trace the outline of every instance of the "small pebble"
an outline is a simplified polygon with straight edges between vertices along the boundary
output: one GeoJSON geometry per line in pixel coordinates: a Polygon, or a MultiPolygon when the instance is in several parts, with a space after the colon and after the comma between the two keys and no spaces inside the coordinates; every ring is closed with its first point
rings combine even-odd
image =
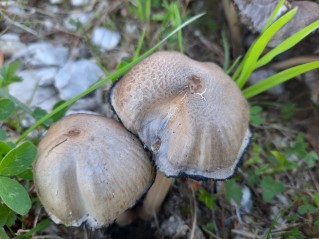
{"type": "Polygon", "coordinates": [[[93,44],[94,44],[101,48],[101,50],[106,50],[106,51],[114,49],[119,43],[120,41],[120,34],[118,33],[105,28],[99,27],[95,27],[92,34],[92,40],[93,44]]]}
{"type": "Polygon", "coordinates": [[[80,12],[78,13],[74,13],[68,16],[64,21],[64,26],[69,30],[73,31],[77,30],[76,22],[78,22],[82,25],[85,26],[92,18],[93,17],[92,14],[80,12]]]}
{"type": "Polygon", "coordinates": [[[20,41],[19,35],[12,33],[7,33],[0,36],[0,51],[3,52],[4,55],[8,56],[12,56],[15,52],[20,51],[22,51],[26,49],[26,45],[20,41]]]}
{"type": "Polygon", "coordinates": [[[71,0],[71,5],[75,7],[77,7],[87,5],[90,3],[90,0],[71,0]]]}

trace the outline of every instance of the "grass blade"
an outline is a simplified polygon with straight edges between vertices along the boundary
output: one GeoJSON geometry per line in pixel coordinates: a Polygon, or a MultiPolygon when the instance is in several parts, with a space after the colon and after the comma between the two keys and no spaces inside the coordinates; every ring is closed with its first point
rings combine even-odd
{"type": "Polygon", "coordinates": [[[25,139],[27,135],[40,125],[45,121],[50,118],[57,113],[62,110],[69,106],[79,99],[90,93],[103,85],[107,82],[111,81],[119,77],[124,74],[129,70],[135,65],[151,54],[162,45],[165,41],[171,37],[183,28],[196,20],[204,15],[206,13],[202,13],[193,17],[186,21],[170,33],[163,39],[154,46],[154,47],[147,51],[136,59],[123,67],[117,71],[102,79],[91,86],[86,90],[77,95],[64,103],[43,117],[34,124],[23,133],[17,141],[16,143],[18,143],[25,139]]]}
{"type": "MultiPolygon", "coordinates": [[[[180,25],[182,22],[180,14],[179,8],[177,4],[174,4],[173,6],[174,16],[175,14],[175,19],[178,25],[180,25]]],[[[182,53],[184,52],[183,41],[183,39],[182,30],[179,30],[177,34],[178,36],[178,43],[181,54],[182,53]]]]}
{"type": "Polygon", "coordinates": [[[266,24],[263,29],[261,33],[265,32],[267,28],[271,25],[273,21],[278,14],[280,9],[283,5],[285,1],[286,0],[280,0],[279,2],[272,13],[266,24]]]}
{"type": "Polygon", "coordinates": [[[145,27],[142,32],[142,34],[139,39],[138,42],[138,44],[134,54],[133,61],[137,59],[140,55],[141,50],[143,45],[146,31],[145,27]]]}
{"type": "Polygon", "coordinates": [[[256,63],[266,46],[270,40],[276,33],[282,27],[290,20],[295,16],[297,9],[298,8],[295,8],[290,11],[281,17],[270,26],[253,44],[249,49],[243,61],[243,67],[239,77],[236,81],[236,82],[241,89],[244,86],[248,79],[250,75],[253,71],[255,68],[256,63]]]}
{"type": "Polygon", "coordinates": [[[294,46],[315,30],[319,28],[319,20],[317,20],[293,35],[288,38],[281,43],[276,47],[269,52],[259,60],[258,61],[256,65],[255,69],[260,67],[270,62],[273,58],[291,48],[294,46]]]}
{"type": "MultiPolygon", "coordinates": [[[[230,55],[228,40],[226,34],[227,33],[223,30],[221,33],[223,45],[224,51],[224,55],[225,55],[224,59],[223,68],[225,72],[229,67],[230,55]]],[[[236,62],[238,58],[237,58],[235,62],[236,64],[236,62]]]]}
{"type": "Polygon", "coordinates": [[[231,74],[229,73],[233,71],[233,70],[239,63],[242,58],[242,56],[237,57],[236,59],[229,68],[225,71],[226,73],[227,74],[231,74]]]}
{"type": "Polygon", "coordinates": [[[318,68],[319,68],[319,61],[315,61],[315,62],[308,63],[293,67],[276,74],[265,79],[263,81],[253,85],[243,90],[243,93],[246,98],[249,98],[259,94],[275,86],[293,78],[308,71],[318,68]]]}

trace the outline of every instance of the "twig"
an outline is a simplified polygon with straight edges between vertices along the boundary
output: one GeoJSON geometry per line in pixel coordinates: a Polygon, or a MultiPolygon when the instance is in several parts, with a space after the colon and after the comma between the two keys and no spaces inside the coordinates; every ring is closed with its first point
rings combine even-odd
{"type": "Polygon", "coordinates": [[[25,26],[24,25],[12,20],[13,19],[10,19],[7,15],[3,14],[3,17],[5,20],[6,21],[10,24],[11,24],[19,28],[20,28],[25,31],[30,33],[30,34],[34,35],[38,37],[40,37],[40,35],[35,31],[25,26]]]}
{"type": "Polygon", "coordinates": [[[272,234],[274,235],[276,234],[280,234],[286,231],[291,228],[294,228],[300,226],[300,223],[293,223],[295,224],[283,225],[282,227],[272,230],[272,234]]]}
{"type": "Polygon", "coordinates": [[[308,170],[308,174],[309,173],[312,180],[316,189],[316,191],[318,191],[319,193],[319,185],[314,176],[311,170],[308,170]]]}
{"type": "Polygon", "coordinates": [[[221,239],[221,238],[214,234],[210,231],[204,228],[202,229],[211,237],[215,239],[221,239]]]}
{"type": "Polygon", "coordinates": [[[271,69],[280,70],[289,68],[293,66],[295,66],[301,64],[308,63],[313,61],[317,61],[319,60],[319,56],[317,55],[311,55],[309,56],[300,56],[292,58],[270,65],[270,67],[271,69]]]}
{"type": "Polygon", "coordinates": [[[32,239],[44,239],[48,238],[49,239],[64,239],[62,237],[54,235],[40,235],[38,236],[33,236],[32,239]]]}
{"type": "MultiPolygon", "coordinates": [[[[225,56],[223,51],[218,45],[211,42],[203,36],[201,32],[198,30],[197,29],[194,33],[195,36],[197,36],[201,43],[202,43],[214,53],[221,58],[224,59],[225,56]]],[[[222,59],[221,62],[223,61],[222,59]]]]}
{"type": "Polygon", "coordinates": [[[263,238],[261,237],[251,233],[235,229],[232,229],[232,233],[243,236],[249,238],[263,238]]]}

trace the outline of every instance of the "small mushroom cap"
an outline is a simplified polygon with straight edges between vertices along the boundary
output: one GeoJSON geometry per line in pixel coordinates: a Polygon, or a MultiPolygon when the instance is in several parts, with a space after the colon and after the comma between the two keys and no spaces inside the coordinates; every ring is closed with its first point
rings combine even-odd
{"type": "Polygon", "coordinates": [[[199,62],[193,60],[177,52],[157,52],[138,64],[114,85],[110,94],[110,101],[116,113],[126,128],[139,137],[146,147],[152,151],[154,160],[157,168],[168,176],[174,176],[185,175],[197,179],[211,178],[216,179],[224,179],[232,176],[241,157],[248,144],[251,135],[248,127],[249,119],[249,108],[246,100],[237,86],[216,64],[199,62]]]}
{"type": "Polygon", "coordinates": [[[134,205],[137,200],[148,190],[154,179],[154,170],[149,157],[136,137],[130,133],[117,121],[100,116],[83,114],[76,114],[68,116],[51,126],[46,135],[41,141],[38,148],[38,156],[33,168],[35,186],[40,200],[54,222],[74,226],[85,224],[92,228],[98,228],[110,224],[123,212],[134,205]]]}

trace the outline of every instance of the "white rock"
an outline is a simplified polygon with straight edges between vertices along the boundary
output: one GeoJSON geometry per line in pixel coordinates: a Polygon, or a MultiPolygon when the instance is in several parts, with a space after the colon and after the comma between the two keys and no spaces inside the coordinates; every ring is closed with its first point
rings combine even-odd
{"type": "Polygon", "coordinates": [[[119,44],[120,40],[120,34],[118,33],[105,28],[99,27],[95,27],[92,34],[92,40],[93,44],[94,44],[101,48],[101,50],[109,50],[113,49],[119,44]]]}
{"type": "Polygon", "coordinates": [[[25,12],[24,11],[20,5],[21,4],[17,4],[13,5],[9,5],[6,10],[8,13],[16,15],[24,15],[25,12]]]}
{"type": "Polygon", "coordinates": [[[32,108],[36,107],[40,107],[47,111],[51,111],[53,105],[60,99],[57,97],[57,93],[54,87],[47,87],[49,86],[42,87],[38,85],[37,71],[33,70],[26,71],[22,71],[17,73],[23,80],[20,82],[16,82],[9,85],[9,93],[18,99],[25,104],[32,108]]]}
{"type": "Polygon", "coordinates": [[[51,14],[54,13],[58,13],[62,10],[58,7],[60,6],[55,6],[47,4],[45,5],[44,6],[44,10],[51,13],[51,14]]]}
{"type": "Polygon", "coordinates": [[[71,5],[75,7],[82,6],[86,5],[90,3],[90,0],[71,0],[71,5]]]}
{"type": "Polygon", "coordinates": [[[61,99],[66,100],[71,98],[85,90],[91,85],[97,81],[103,74],[102,70],[94,63],[88,60],[80,60],[75,62],[69,62],[62,68],[59,71],[55,77],[55,86],[58,90],[61,99]]]}
{"type": "Polygon", "coordinates": [[[19,59],[21,59],[24,63],[25,64],[33,66],[62,66],[66,63],[68,56],[68,52],[69,52],[68,48],[60,46],[55,46],[51,44],[45,42],[41,42],[39,43],[35,43],[30,45],[25,49],[14,54],[13,57],[14,60],[19,59]]]}
{"type": "Polygon", "coordinates": [[[96,110],[98,106],[98,104],[95,98],[90,97],[86,97],[78,100],[72,105],[70,109],[73,110],[96,110]]]}
{"type": "Polygon", "coordinates": [[[63,0],[50,0],[50,3],[53,4],[58,4],[62,3],[63,0]]]}
{"type": "Polygon", "coordinates": [[[43,24],[46,30],[49,31],[53,29],[55,25],[50,19],[43,19],[43,24]]]}
{"type": "Polygon", "coordinates": [[[11,33],[7,33],[1,36],[0,37],[0,51],[3,52],[4,55],[10,56],[12,55],[16,52],[26,49],[26,45],[20,41],[19,35],[11,33]]]}
{"type": "Polygon", "coordinates": [[[77,28],[75,24],[71,22],[78,22],[82,25],[86,25],[91,19],[92,21],[93,15],[94,14],[88,13],[79,12],[69,15],[64,21],[64,26],[69,30],[73,31],[77,30],[77,28]]]}
{"type": "Polygon", "coordinates": [[[232,198],[231,203],[234,207],[242,209],[244,212],[249,213],[251,211],[252,205],[251,193],[250,189],[246,186],[245,185],[242,189],[242,196],[241,201],[239,207],[237,204],[232,198]]]}
{"type": "Polygon", "coordinates": [[[250,189],[246,186],[244,186],[242,190],[243,195],[242,193],[241,208],[247,213],[249,213],[251,210],[253,205],[251,197],[251,193],[250,189]]]}
{"type": "Polygon", "coordinates": [[[41,86],[52,86],[54,83],[54,78],[58,71],[58,68],[56,67],[44,67],[46,68],[41,68],[37,70],[36,71],[36,77],[38,80],[38,84],[41,86]]]}

